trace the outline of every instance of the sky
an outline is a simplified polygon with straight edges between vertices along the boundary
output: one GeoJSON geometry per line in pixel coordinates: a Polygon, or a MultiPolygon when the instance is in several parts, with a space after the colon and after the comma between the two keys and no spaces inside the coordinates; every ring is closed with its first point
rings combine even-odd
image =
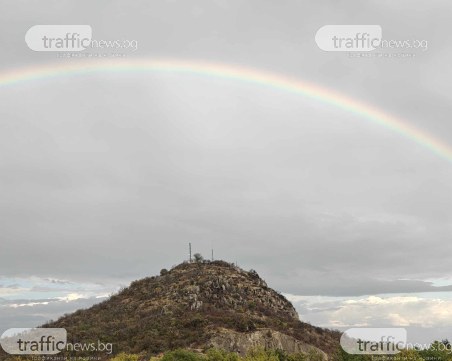
{"type": "MultiPolygon", "coordinates": [[[[0,333],[11,327],[31,327],[102,300],[134,280],[180,263],[188,258],[188,241],[196,252],[209,256],[213,247],[216,258],[238,263],[243,269],[255,269],[273,288],[285,294],[293,302],[302,319],[316,325],[342,329],[355,326],[408,328],[408,337],[425,342],[452,336],[452,274],[450,267],[452,224],[452,161],[438,156],[421,144],[337,106],[269,86],[211,76],[170,72],[97,72],[24,81],[0,87],[0,333]]],[[[0,1],[0,77],[25,68],[72,65],[85,61],[79,58],[61,58],[54,52],[33,52],[25,42],[25,34],[33,25],[90,24],[95,39],[126,39],[138,42],[136,51],[120,49],[114,52],[128,59],[172,59],[195,62],[213,62],[256,69],[319,85],[398,117],[452,146],[452,79],[450,33],[451,2],[389,1],[153,1],[0,1]],[[428,49],[376,49],[383,57],[350,57],[347,52],[329,52],[319,49],[314,39],[318,29],[329,24],[380,24],[385,39],[412,39],[428,41],[428,49]],[[405,51],[410,57],[395,56],[405,51]]],[[[97,49],[87,49],[84,53],[104,54],[97,49]]]]}

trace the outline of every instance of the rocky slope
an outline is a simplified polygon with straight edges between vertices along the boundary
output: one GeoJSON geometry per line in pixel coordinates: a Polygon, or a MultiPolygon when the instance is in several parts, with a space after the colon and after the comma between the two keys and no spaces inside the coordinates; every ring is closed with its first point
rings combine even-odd
{"type": "Polygon", "coordinates": [[[220,347],[230,351],[244,352],[251,347],[260,345],[269,348],[280,348],[290,352],[308,352],[320,349],[323,356],[333,355],[338,345],[339,333],[315,327],[300,321],[297,313],[292,305],[285,297],[268,287],[255,271],[248,272],[224,261],[184,263],[174,267],[170,271],[162,270],[160,275],[132,282],[131,285],[109,299],[88,309],[77,311],[45,326],[46,327],[65,327],[68,332],[68,341],[77,342],[113,342],[115,352],[125,352],[153,354],[175,348],[207,348],[213,346],[220,347]]]}
{"type": "Polygon", "coordinates": [[[217,331],[210,340],[208,346],[214,347],[232,352],[237,352],[243,356],[250,349],[260,347],[266,349],[278,349],[283,350],[288,353],[302,353],[309,354],[313,353],[317,354],[324,359],[328,359],[327,354],[316,347],[296,339],[281,332],[268,329],[261,329],[251,332],[238,332],[226,329],[218,329],[217,331]]]}

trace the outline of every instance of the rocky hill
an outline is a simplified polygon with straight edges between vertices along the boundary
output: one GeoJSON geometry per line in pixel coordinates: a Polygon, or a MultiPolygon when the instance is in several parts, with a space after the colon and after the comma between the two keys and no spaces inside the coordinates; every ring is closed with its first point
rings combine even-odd
{"type": "Polygon", "coordinates": [[[319,351],[324,358],[328,355],[333,355],[337,348],[339,340],[339,333],[309,325],[300,321],[297,313],[291,303],[282,295],[268,287],[255,271],[245,271],[229,263],[222,261],[204,262],[194,263],[182,263],[168,271],[162,270],[160,275],[146,278],[133,282],[129,286],[107,300],[88,309],[77,311],[48,324],[44,327],[64,327],[68,333],[68,342],[113,342],[115,352],[145,353],[149,355],[177,348],[205,349],[212,346],[242,353],[252,347],[259,346],[283,349],[288,352],[304,352],[319,351]]]}

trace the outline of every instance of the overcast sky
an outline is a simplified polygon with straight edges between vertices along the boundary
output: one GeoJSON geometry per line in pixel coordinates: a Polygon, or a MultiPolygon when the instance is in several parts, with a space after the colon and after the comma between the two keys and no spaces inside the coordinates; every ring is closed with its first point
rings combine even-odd
{"type": "MultiPolygon", "coordinates": [[[[96,73],[87,75],[31,81],[0,88],[0,332],[11,327],[31,327],[99,300],[135,279],[154,274],[187,258],[187,244],[208,257],[213,246],[216,257],[256,270],[271,286],[289,296],[303,319],[325,327],[392,326],[408,327],[418,339],[452,338],[452,272],[450,266],[452,223],[452,163],[434,154],[425,147],[354,114],[324,103],[272,88],[231,80],[185,74],[159,73],[96,73]]],[[[23,41],[29,27],[39,24],[91,24],[94,39],[137,39],[139,50],[124,55],[134,59],[170,58],[211,61],[260,69],[315,83],[398,116],[452,145],[452,79],[450,35],[452,4],[448,1],[425,2],[401,1],[155,1],[0,1],[0,76],[21,67],[78,62],[48,53],[32,52],[23,41]],[[350,58],[346,53],[320,51],[314,40],[317,29],[328,24],[381,24],[384,38],[428,40],[427,51],[411,50],[412,57],[350,58]]]]}

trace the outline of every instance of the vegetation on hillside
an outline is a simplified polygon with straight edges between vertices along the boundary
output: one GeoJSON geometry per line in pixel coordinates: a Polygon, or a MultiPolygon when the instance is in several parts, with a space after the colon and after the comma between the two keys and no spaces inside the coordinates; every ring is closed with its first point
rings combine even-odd
{"type": "Polygon", "coordinates": [[[300,321],[295,310],[289,301],[282,295],[268,287],[255,271],[248,272],[224,261],[200,261],[192,263],[183,263],[168,270],[162,270],[159,275],[132,282],[130,286],[103,302],[85,310],[79,310],[56,321],[47,323],[44,327],[62,327],[68,331],[68,342],[95,343],[99,340],[104,343],[112,343],[116,352],[156,354],[179,348],[207,348],[209,340],[218,329],[226,329],[242,332],[249,332],[259,329],[271,329],[293,337],[300,341],[319,348],[328,354],[333,354],[337,348],[340,336],[339,332],[316,327],[300,321]]]}
{"type": "Polygon", "coordinates": [[[418,348],[405,349],[394,355],[380,355],[376,356],[370,355],[355,355],[349,354],[339,347],[337,354],[335,356],[335,361],[452,361],[452,345],[446,340],[441,341],[434,341],[427,349],[416,349],[418,348]]]}
{"type": "MultiPolygon", "coordinates": [[[[308,354],[302,353],[289,354],[280,349],[272,350],[266,350],[262,348],[256,348],[251,350],[245,355],[238,355],[237,353],[216,349],[210,349],[203,353],[183,349],[179,349],[155,356],[151,357],[149,361],[323,361],[322,356],[313,352],[308,354]]],[[[452,352],[450,347],[438,347],[439,344],[444,344],[444,341],[435,341],[427,350],[420,350],[412,349],[404,350],[395,355],[382,355],[378,357],[367,355],[352,355],[347,353],[340,348],[332,359],[335,361],[452,361],[452,352]]],[[[113,361],[147,361],[149,360],[143,355],[121,353],[110,360],[113,361]]]]}
{"type": "MultiPolygon", "coordinates": [[[[273,350],[266,350],[262,348],[256,348],[251,350],[245,355],[238,355],[237,353],[216,349],[210,349],[203,353],[183,349],[179,349],[155,356],[151,357],[148,361],[323,361],[322,356],[314,352],[307,354],[303,353],[289,354],[279,349],[273,350]]],[[[435,341],[427,350],[418,350],[414,349],[404,350],[395,355],[382,355],[378,357],[367,355],[352,355],[348,354],[340,348],[337,353],[332,359],[336,361],[379,361],[383,360],[388,361],[452,361],[452,355],[451,348],[437,346],[445,341],[435,341]]],[[[143,355],[121,353],[110,360],[113,361],[147,361],[147,358],[143,355]]]]}
{"type": "MultiPolygon", "coordinates": [[[[279,349],[266,349],[257,347],[248,351],[245,355],[241,355],[235,352],[228,352],[220,349],[212,348],[206,350],[178,349],[150,356],[145,351],[138,354],[121,352],[115,355],[104,355],[92,358],[92,355],[86,357],[87,361],[93,360],[114,361],[324,361],[323,355],[313,350],[308,353],[293,353],[291,354],[279,349]]],[[[452,361],[452,349],[450,343],[446,340],[433,342],[428,349],[411,349],[403,350],[399,353],[395,355],[380,355],[376,356],[366,355],[354,355],[346,353],[340,346],[334,355],[328,358],[333,361],[452,361]]],[[[8,361],[36,361],[37,359],[30,356],[17,356],[9,355],[3,360],[8,361]]],[[[75,359],[83,361],[84,357],[78,357],[75,359]]],[[[57,359],[61,360],[61,355],[57,355],[57,359]]],[[[48,359],[52,361],[52,356],[48,359]]]]}

